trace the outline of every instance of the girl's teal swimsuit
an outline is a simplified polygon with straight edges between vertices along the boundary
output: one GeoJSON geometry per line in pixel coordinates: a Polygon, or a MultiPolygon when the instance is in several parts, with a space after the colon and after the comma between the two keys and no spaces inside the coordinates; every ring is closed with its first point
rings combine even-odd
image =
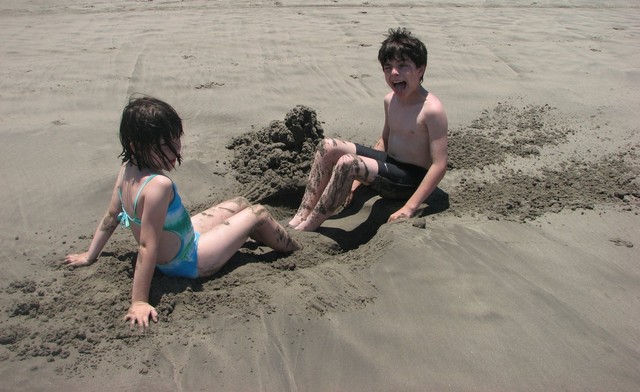
{"type": "MultiPolygon", "coordinates": [[[[168,207],[166,218],[164,223],[163,230],[174,233],[180,238],[181,244],[176,256],[169,263],[163,264],[156,264],[156,268],[166,275],[179,277],[198,278],[197,257],[197,245],[200,234],[195,232],[188,212],[183,205],[179,196],[176,185],[172,182],[174,197],[168,207]]],[[[118,216],[118,220],[124,228],[129,228],[131,222],[140,225],[141,221],[136,215],[137,202],[142,190],[157,174],[149,176],[144,182],[140,188],[134,201],[133,210],[133,217],[130,217],[125,210],[123,204],[122,211],[118,216]]],[[[119,188],[119,196],[122,204],[122,192],[119,188]]]]}

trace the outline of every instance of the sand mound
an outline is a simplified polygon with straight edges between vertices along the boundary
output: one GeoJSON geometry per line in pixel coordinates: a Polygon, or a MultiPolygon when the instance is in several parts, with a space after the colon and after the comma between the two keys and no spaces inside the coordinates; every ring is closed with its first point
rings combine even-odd
{"type": "Polygon", "coordinates": [[[231,162],[231,166],[237,173],[236,178],[240,185],[237,193],[254,202],[298,192],[304,187],[314,156],[317,144],[324,136],[324,132],[317,118],[315,110],[299,105],[286,114],[284,121],[274,120],[266,127],[258,131],[251,131],[234,138],[226,147],[234,151],[234,158],[231,162]]]}

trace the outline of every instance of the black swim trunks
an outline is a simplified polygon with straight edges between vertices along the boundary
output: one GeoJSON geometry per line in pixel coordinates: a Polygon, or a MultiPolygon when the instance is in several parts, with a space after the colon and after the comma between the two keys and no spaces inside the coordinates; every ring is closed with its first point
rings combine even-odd
{"type": "Polygon", "coordinates": [[[427,172],[427,169],[411,164],[400,162],[389,156],[383,151],[376,150],[356,143],[356,154],[376,160],[378,164],[378,175],[370,185],[379,195],[385,198],[396,199],[406,199],[410,198],[420,184],[427,172]]]}

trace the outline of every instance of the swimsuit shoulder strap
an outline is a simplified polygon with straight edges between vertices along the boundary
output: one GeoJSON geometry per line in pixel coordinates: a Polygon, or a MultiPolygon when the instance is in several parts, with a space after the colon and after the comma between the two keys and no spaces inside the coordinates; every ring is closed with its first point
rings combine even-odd
{"type": "Polygon", "coordinates": [[[140,187],[138,191],[134,200],[133,209],[134,220],[138,219],[137,216],[137,203],[140,195],[143,189],[153,178],[157,176],[157,174],[153,174],[147,177],[147,178],[140,187]]]}

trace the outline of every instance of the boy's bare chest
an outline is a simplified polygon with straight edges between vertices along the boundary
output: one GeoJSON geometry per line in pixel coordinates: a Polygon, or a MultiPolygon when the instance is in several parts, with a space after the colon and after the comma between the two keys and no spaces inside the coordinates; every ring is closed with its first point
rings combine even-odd
{"type": "Polygon", "coordinates": [[[426,132],[426,128],[421,120],[422,105],[414,105],[410,107],[397,107],[396,110],[390,110],[388,116],[389,125],[391,132],[397,135],[404,134],[413,134],[426,132]]]}

